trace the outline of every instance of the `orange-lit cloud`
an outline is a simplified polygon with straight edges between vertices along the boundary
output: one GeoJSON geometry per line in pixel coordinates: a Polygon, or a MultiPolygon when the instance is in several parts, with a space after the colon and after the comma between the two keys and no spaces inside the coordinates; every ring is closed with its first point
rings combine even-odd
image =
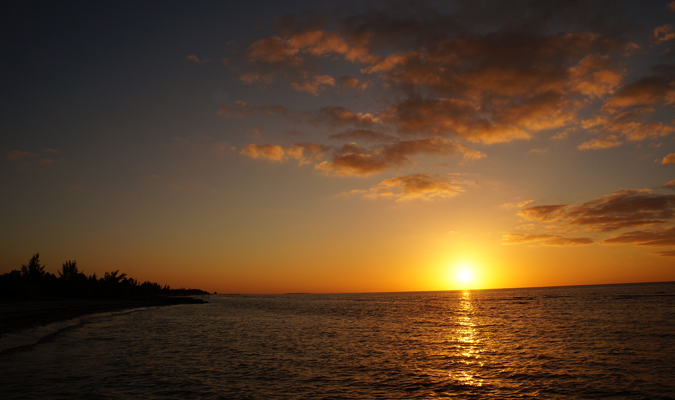
{"type": "Polygon", "coordinates": [[[326,75],[316,75],[311,78],[307,78],[300,82],[293,82],[291,85],[295,90],[307,92],[317,96],[324,86],[335,86],[335,80],[333,77],[326,75]]]}
{"type": "Polygon", "coordinates": [[[572,90],[592,98],[600,98],[612,93],[619,85],[623,78],[626,74],[626,70],[621,70],[614,66],[611,58],[608,55],[600,56],[592,54],[581,60],[578,65],[570,69],[570,85],[572,90]]]}
{"type": "Polygon", "coordinates": [[[530,243],[535,242],[540,245],[557,246],[584,245],[591,244],[594,242],[591,238],[568,238],[557,235],[549,234],[504,234],[502,238],[502,244],[513,244],[530,243]]]}
{"type": "Polygon", "coordinates": [[[671,153],[664,157],[661,163],[662,165],[675,164],[675,153],[671,153]]]}
{"type": "MultiPolygon", "coordinates": [[[[510,244],[534,241],[545,241],[554,240],[556,245],[584,244],[585,237],[569,240],[550,232],[551,230],[561,232],[580,229],[601,234],[636,228],[649,227],[646,229],[626,232],[601,240],[602,244],[635,244],[643,246],[675,246],[675,207],[675,195],[655,193],[651,188],[641,190],[621,190],[579,205],[562,204],[527,207],[519,211],[518,215],[529,221],[533,221],[545,224],[545,233],[534,234],[511,233],[504,235],[503,244],[510,244]]],[[[660,187],[665,188],[675,187],[675,180],[660,187]]],[[[593,240],[587,239],[588,244],[593,240]]]]}
{"type": "Polygon", "coordinates": [[[522,201],[518,203],[506,203],[499,206],[501,208],[507,209],[520,208],[524,207],[534,202],[534,200],[528,200],[526,201],[522,201]]]}
{"type": "Polygon", "coordinates": [[[240,153],[254,159],[261,159],[276,162],[285,162],[291,159],[297,160],[300,165],[319,160],[324,152],[328,150],[326,147],[313,143],[297,143],[292,146],[268,145],[262,145],[250,144],[243,147],[240,153]]]}
{"type": "Polygon", "coordinates": [[[410,175],[397,177],[385,180],[367,190],[354,190],[349,193],[361,195],[366,198],[387,198],[394,199],[399,202],[404,201],[408,201],[417,199],[424,200],[442,199],[452,197],[463,191],[463,189],[458,183],[440,175],[432,175],[424,173],[410,175]]]}
{"type": "Polygon", "coordinates": [[[640,246],[649,246],[653,247],[666,246],[675,246],[675,227],[669,227],[667,228],[627,232],[615,237],[603,240],[602,243],[609,244],[625,244],[627,243],[636,244],[640,246]]]}
{"type": "Polygon", "coordinates": [[[675,28],[670,24],[665,24],[667,25],[660,26],[654,29],[653,34],[653,41],[657,43],[668,41],[675,39],[675,28]]]}
{"type": "Polygon", "coordinates": [[[253,62],[276,63],[287,63],[292,65],[296,65],[302,62],[302,59],[296,56],[299,52],[298,48],[295,48],[288,46],[286,41],[276,35],[271,37],[263,38],[253,43],[247,48],[246,55],[247,59],[253,62]]]}
{"type": "Polygon", "coordinates": [[[577,147],[581,150],[589,150],[606,149],[616,147],[621,145],[622,143],[617,137],[616,135],[602,135],[601,137],[582,143],[577,147]]]}
{"type": "Polygon", "coordinates": [[[622,190],[577,206],[565,205],[537,206],[530,207],[520,210],[518,214],[528,220],[537,220],[543,222],[556,222],[568,225],[581,226],[591,231],[608,232],[628,228],[643,226],[663,224],[672,219],[675,214],[675,195],[665,195],[655,194],[648,190],[622,190]]]}
{"type": "MultiPolygon", "coordinates": [[[[401,136],[444,137],[484,144],[527,140],[539,135],[559,138],[581,129],[592,135],[576,147],[581,150],[609,149],[626,143],[672,135],[675,131],[672,121],[658,121],[658,110],[675,105],[675,69],[663,65],[654,67],[651,75],[625,82],[630,73],[624,58],[651,49],[615,34],[619,22],[599,7],[581,19],[579,10],[572,6],[553,11],[545,5],[524,4],[521,15],[515,16],[505,3],[494,4],[488,12],[477,5],[464,4],[452,13],[428,6],[420,15],[409,15],[398,9],[339,13],[314,19],[284,18],[279,25],[279,34],[254,41],[242,54],[248,71],[239,78],[246,83],[270,83],[280,76],[286,79],[291,88],[317,96],[327,91],[341,93],[348,89],[388,90],[387,106],[367,113],[354,113],[340,104],[321,108],[314,122],[331,126],[343,124],[370,130],[376,123],[386,132],[395,132],[401,136]],[[361,76],[334,77],[321,72],[321,67],[329,63],[358,63],[361,76]],[[546,21],[560,24],[566,18],[575,22],[573,29],[564,24],[557,30],[544,29],[546,21]],[[508,23],[503,14],[512,15],[508,23]]],[[[653,42],[659,43],[675,39],[675,28],[669,24],[650,28],[653,42]]]]}
{"type": "Polygon", "coordinates": [[[220,116],[221,115],[241,117],[246,116],[250,116],[259,113],[270,115],[279,114],[284,115],[288,113],[288,108],[278,105],[257,105],[237,100],[234,104],[223,106],[219,111],[220,116]]]}
{"type": "Polygon", "coordinates": [[[375,150],[368,149],[360,146],[355,143],[349,143],[336,150],[331,161],[325,161],[317,165],[316,169],[340,176],[366,176],[381,172],[390,168],[397,167],[409,162],[409,157],[419,154],[440,155],[450,156],[462,153],[464,160],[478,159],[484,157],[482,153],[464,146],[458,143],[436,137],[427,139],[399,141],[375,150]]]}
{"type": "Polygon", "coordinates": [[[207,59],[200,59],[194,54],[189,54],[186,58],[187,60],[195,63],[202,64],[207,62],[211,60],[207,59]]]}
{"type": "Polygon", "coordinates": [[[29,158],[36,157],[37,155],[32,153],[19,150],[15,150],[7,154],[7,158],[10,160],[15,161],[24,159],[29,158]]]}
{"type": "Polygon", "coordinates": [[[384,142],[396,140],[394,136],[379,132],[366,129],[353,129],[337,134],[333,134],[328,137],[334,139],[352,141],[360,141],[360,140],[368,142],[384,142]]]}
{"type": "Polygon", "coordinates": [[[42,157],[35,153],[19,150],[15,150],[11,152],[7,153],[7,159],[12,162],[13,166],[18,169],[24,171],[38,171],[45,167],[55,163],[55,159],[53,157],[61,151],[54,149],[45,149],[44,151],[50,154],[46,157],[42,156],[42,157]]]}
{"type": "Polygon", "coordinates": [[[315,169],[337,176],[368,176],[401,166],[409,162],[411,157],[422,154],[446,156],[462,155],[462,162],[479,159],[486,156],[482,153],[457,143],[437,137],[426,139],[399,141],[374,148],[366,148],[352,142],[339,147],[322,145],[314,143],[297,143],[292,146],[268,145],[260,145],[252,144],[245,146],[240,153],[255,159],[262,159],[270,161],[283,162],[293,159],[299,160],[301,165],[313,162],[317,162],[315,169]],[[320,161],[325,158],[330,159],[320,161]]]}
{"type": "Polygon", "coordinates": [[[325,123],[331,125],[352,125],[364,127],[369,127],[383,123],[381,119],[369,113],[353,113],[348,108],[334,106],[332,107],[324,107],[320,109],[315,120],[316,122],[325,123]]]}

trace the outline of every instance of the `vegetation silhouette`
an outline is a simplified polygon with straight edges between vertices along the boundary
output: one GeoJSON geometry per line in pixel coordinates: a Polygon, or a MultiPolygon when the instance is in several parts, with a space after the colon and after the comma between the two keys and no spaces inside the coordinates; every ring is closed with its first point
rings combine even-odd
{"type": "Polygon", "coordinates": [[[147,281],[141,283],[118,270],[110,272],[105,272],[103,278],[97,278],[96,274],[87,276],[79,270],[75,260],[69,260],[63,263],[61,269],[57,271],[58,276],[45,271],[45,266],[40,263],[39,253],[35,253],[27,264],[22,265],[20,270],[15,270],[0,276],[0,299],[7,300],[15,300],[46,298],[51,297],[90,299],[131,299],[143,299],[170,296],[184,296],[205,295],[209,293],[198,289],[173,289],[167,285],[162,287],[158,283],[147,281]]]}

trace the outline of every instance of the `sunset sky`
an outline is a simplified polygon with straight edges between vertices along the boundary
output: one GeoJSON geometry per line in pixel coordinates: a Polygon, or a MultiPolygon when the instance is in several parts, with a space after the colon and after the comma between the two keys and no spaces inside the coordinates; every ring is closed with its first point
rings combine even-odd
{"type": "Polygon", "coordinates": [[[675,280],[675,1],[466,1],[369,2],[263,1],[236,2],[122,1],[4,2],[0,9],[3,16],[0,64],[0,274],[19,268],[37,251],[50,273],[72,258],[86,275],[119,269],[137,279],[227,293],[342,292],[400,291],[543,286],[675,280]]]}

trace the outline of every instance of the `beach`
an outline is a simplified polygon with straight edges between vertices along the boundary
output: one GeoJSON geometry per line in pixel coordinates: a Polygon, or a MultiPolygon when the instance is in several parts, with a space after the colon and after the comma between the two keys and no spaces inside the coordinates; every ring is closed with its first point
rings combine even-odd
{"type": "Polygon", "coordinates": [[[127,309],[184,304],[197,304],[206,303],[202,299],[184,296],[174,297],[156,297],[141,299],[103,299],[99,300],[89,299],[74,299],[56,298],[35,300],[7,301],[0,302],[0,337],[23,330],[96,313],[118,311],[127,309]]]}

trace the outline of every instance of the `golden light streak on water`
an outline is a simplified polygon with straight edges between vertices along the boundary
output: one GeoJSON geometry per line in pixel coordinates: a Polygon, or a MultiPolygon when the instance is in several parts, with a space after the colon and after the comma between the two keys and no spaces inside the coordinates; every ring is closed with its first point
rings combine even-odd
{"type": "Polygon", "coordinates": [[[453,333],[452,339],[457,345],[456,356],[460,357],[463,367],[450,371],[448,375],[458,384],[467,385],[478,387],[483,386],[483,380],[477,377],[474,371],[483,364],[479,361],[482,351],[480,347],[480,341],[474,318],[474,310],[470,291],[464,291],[459,301],[457,323],[458,326],[453,333]]]}

